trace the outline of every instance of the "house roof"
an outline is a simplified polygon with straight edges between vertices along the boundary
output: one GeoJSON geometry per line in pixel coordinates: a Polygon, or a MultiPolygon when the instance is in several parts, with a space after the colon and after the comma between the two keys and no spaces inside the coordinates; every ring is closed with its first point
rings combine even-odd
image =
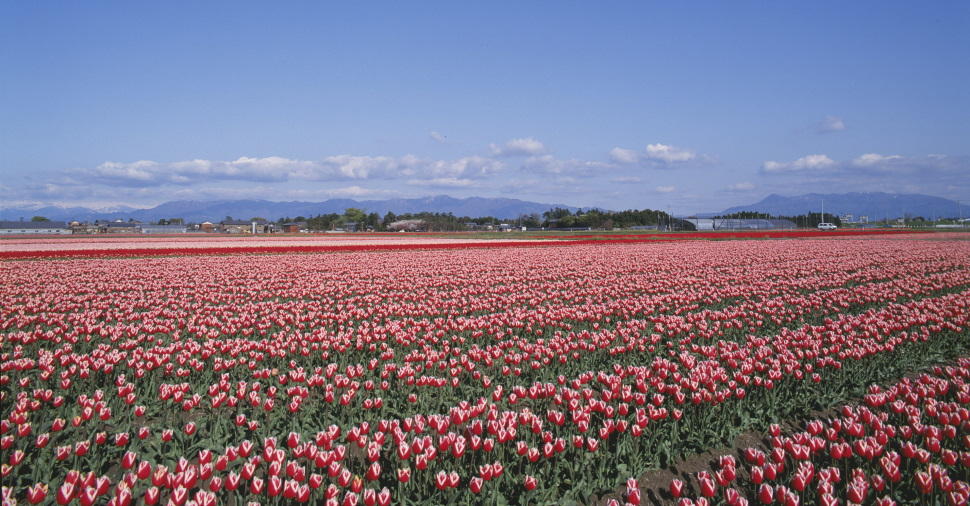
{"type": "Polygon", "coordinates": [[[249,226],[255,221],[257,224],[262,225],[267,223],[266,220],[259,219],[261,220],[227,220],[221,222],[222,225],[239,226],[249,226]]]}
{"type": "Polygon", "coordinates": [[[147,224],[143,224],[138,226],[143,229],[169,230],[186,229],[187,227],[186,225],[168,224],[170,225],[147,224]]]}
{"type": "Polygon", "coordinates": [[[45,221],[41,222],[25,221],[0,221],[0,228],[7,229],[65,229],[69,228],[68,223],[61,221],[45,221]]]}

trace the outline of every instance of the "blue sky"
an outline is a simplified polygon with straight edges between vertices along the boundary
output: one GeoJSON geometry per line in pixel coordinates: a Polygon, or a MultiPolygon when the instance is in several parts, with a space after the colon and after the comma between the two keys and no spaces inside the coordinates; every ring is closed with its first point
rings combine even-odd
{"type": "Polygon", "coordinates": [[[708,211],[756,201],[768,194],[862,191],[917,192],[970,201],[970,3],[966,2],[857,2],[420,2],[288,3],[202,2],[5,2],[0,8],[0,197],[6,205],[38,203],[147,206],[174,199],[264,198],[271,200],[321,200],[332,197],[497,196],[607,208],[670,208],[676,212],[708,211]]]}

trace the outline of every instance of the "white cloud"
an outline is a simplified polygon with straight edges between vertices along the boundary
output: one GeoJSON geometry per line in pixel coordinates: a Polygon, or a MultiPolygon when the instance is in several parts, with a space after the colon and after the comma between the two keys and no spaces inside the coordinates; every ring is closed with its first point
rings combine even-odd
{"type": "Polygon", "coordinates": [[[970,159],[965,156],[929,155],[917,157],[910,157],[898,155],[884,155],[876,153],[867,153],[848,160],[836,161],[823,154],[808,155],[790,162],[765,161],[761,171],[766,174],[810,174],[821,177],[883,177],[894,175],[911,179],[917,177],[925,180],[930,177],[941,178],[957,177],[962,174],[970,173],[970,159]]]}
{"type": "Polygon", "coordinates": [[[764,172],[771,173],[795,172],[807,170],[823,169],[832,167],[837,164],[830,158],[823,154],[814,154],[803,157],[791,162],[784,162],[768,161],[764,162],[762,168],[764,172]]]}
{"type": "Polygon", "coordinates": [[[966,175],[970,173],[970,157],[949,155],[941,156],[908,156],[868,153],[844,160],[833,160],[823,155],[815,155],[787,163],[766,162],[762,172],[768,176],[785,177],[773,181],[766,180],[764,189],[768,191],[781,192],[791,191],[792,186],[803,192],[866,192],[870,191],[920,193],[954,199],[964,198],[970,191],[970,184],[966,175]]]}
{"type": "Polygon", "coordinates": [[[493,156],[503,157],[532,156],[540,155],[546,152],[546,147],[539,141],[530,137],[528,138],[522,138],[512,139],[508,141],[503,145],[489,144],[489,150],[493,156]]]}
{"type": "Polygon", "coordinates": [[[442,177],[443,178],[419,179],[412,179],[407,181],[407,184],[417,186],[445,187],[450,188],[465,188],[477,186],[477,182],[471,179],[464,178],[442,177]]]}
{"type": "Polygon", "coordinates": [[[144,186],[162,184],[187,184],[202,180],[218,179],[225,180],[243,180],[267,182],[284,181],[294,177],[308,178],[310,174],[320,169],[319,165],[313,162],[275,157],[256,158],[248,157],[241,157],[233,161],[212,161],[199,159],[169,163],[162,163],[146,160],[125,163],[108,161],[92,169],[82,169],[78,171],[79,175],[87,179],[108,184],[119,184],[129,186],[144,186]]]}
{"type": "Polygon", "coordinates": [[[632,164],[637,163],[639,159],[639,155],[636,151],[618,147],[614,147],[609,153],[610,159],[616,163],[625,164],[632,164]]]}
{"type": "Polygon", "coordinates": [[[443,143],[447,142],[447,137],[440,133],[436,131],[433,131],[429,132],[429,137],[435,141],[439,143],[443,143]]]}
{"type": "Polygon", "coordinates": [[[670,165],[687,162],[697,159],[698,155],[692,151],[660,143],[648,144],[643,152],[638,152],[634,150],[619,147],[615,147],[609,151],[609,158],[615,163],[627,165],[636,164],[651,164],[670,165]]]}
{"type": "Polygon", "coordinates": [[[732,191],[749,191],[755,189],[755,184],[748,182],[740,182],[728,186],[728,189],[732,191]]]}
{"type": "Polygon", "coordinates": [[[588,177],[602,175],[604,171],[610,169],[610,165],[602,162],[574,159],[559,159],[549,154],[526,158],[521,167],[524,171],[559,175],[564,174],[569,174],[575,176],[584,176],[588,177]]]}
{"type": "MultiPolygon", "coordinates": [[[[369,197],[393,195],[397,194],[398,192],[391,190],[385,190],[372,188],[368,188],[355,185],[333,189],[324,190],[320,193],[330,196],[353,197],[369,197]]],[[[295,195],[291,195],[292,199],[295,195]]]]}
{"type": "Polygon", "coordinates": [[[673,146],[658,143],[647,145],[646,151],[646,155],[648,159],[660,161],[666,163],[684,162],[692,160],[696,157],[695,153],[688,150],[677,148],[673,146]]]}
{"type": "Polygon", "coordinates": [[[821,133],[829,133],[846,130],[846,126],[842,118],[835,116],[827,116],[816,125],[816,132],[821,133]]]}
{"type": "Polygon", "coordinates": [[[366,179],[373,176],[390,174],[411,169],[419,162],[417,158],[409,155],[398,158],[379,156],[336,155],[324,158],[320,166],[315,166],[305,174],[299,174],[299,179],[331,179],[335,178],[366,179]]]}
{"type": "Polygon", "coordinates": [[[869,154],[864,154],[856,158],[852,161],[852,165],[860,167],[869,167],[903,159],[903,157],[899,155],[882,155],[874,153],[867,153],[869,154]]]}
{"type": "Polygon", "coordinates": [[[658,186],[654,189],[658,192],[663,193],[670,193],[675,191],[676,190],[676,186],[658,186]]]}
{"type": "Polygon", "coordinates": [[[92,169],[77,169],[69,172],[87,182],[134,187],[156,186],[165,184],[186,185],[218,180],[228,180],[264,182],[362,180],[381,178],[390,179],[402,177],[465,177],[478,178],[494,174],[504,169],[503,162],[488,157],[473,156],[452,160],[428,160],[409,155],[397,157],[348,155],[329,156],[317,161],[297,160],[274,156],[261,158],[241,157],[232,161],[214,161],[198,159],[165,163],[144,160],[135,162],[106,162],[92,169]]]}
{"type": "Polygon", "coordinates": [[[451,177],[465,176],[466,177],[484,177],[498,172],[504,169],[503,162],[489,158],[478,156],[471,156],[453,160],[440,160],[428,163],[424,171],[434,176],[451,177]]]}

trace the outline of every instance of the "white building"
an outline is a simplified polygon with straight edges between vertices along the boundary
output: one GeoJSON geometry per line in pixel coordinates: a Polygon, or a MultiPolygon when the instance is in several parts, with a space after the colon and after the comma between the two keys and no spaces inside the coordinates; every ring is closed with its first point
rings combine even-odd
{"type": "Polygon", "coordinates": [[[0,221],[0,235],[68,235],[72,233],[70,226],[66,222],[44,221],[35,222],[33,221],[0,221]]]}

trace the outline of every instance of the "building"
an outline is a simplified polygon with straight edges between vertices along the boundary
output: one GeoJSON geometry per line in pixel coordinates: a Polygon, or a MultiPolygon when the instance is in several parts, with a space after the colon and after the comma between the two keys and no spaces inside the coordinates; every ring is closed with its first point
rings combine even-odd
{"type": "Polygon", "coordinates": [[[719,218],[683,218],[682,220],[694,225],[696,231],[732,230],[768,230],[791,229],[797,228],[795,223],[790,220],[784,219],[741,219],[719,218]]]}
{"type": "Polygon", "coordinates": [[[869,222],[869,217],[866,215],[855,216],[852,214],[844,214],[839,217],[841,221],[846,224],[863,224],[869,222]]]}
{"type": "Polygon", "coordinates": [[[145,224],[140,226],[141,232],[147,234],[182,234],[187,233],[188,229],[186,225],[167,225],[145,224]]]}
{"type": "Polygon", "coordinates": [[[235,234],[248,233],[252,233],[253,226],[251,221],[239,220],[225,220],[220,222],[221,230],[226,233],[235,234]]]}
{"type": "Polygon", "coordinates": [[[220,223],[223,232],[234,234],[270,233],[272,229],[271,225],[264,219],[256,220],[226,220],[220,223]]]}
{"type": "Polygon", "coordinates": [[[307,222],[292,222],[290,223],[285,223],[281,226],[284,233],[303,233],[307,231],[307,222]]]}
{"type": "Polygon", "coordinates": [[[35,235],[67,235],[72,234],[72,229],[66,222],[54,221],[41,221],[37,222],[31,221],[0,221],[0,235],[24,235],[28,234],[35,235]]]}
{"type": "Polygon", "coordinates": [[[138,222],[128,222],[116,221],[114,222],[103,222],[98,224],[100,233],[119,234],[136,234],[141,233],[141,229],[142,223],[138,222]]]}
{"type": "Polygon", "coordinates": [[[79,235],[87,235],[96,234],[100,233],[99,225],[95,223],[91,223],[75,221],[71,221],[69,225],[72,231],[72,234],[79,235]]]}

